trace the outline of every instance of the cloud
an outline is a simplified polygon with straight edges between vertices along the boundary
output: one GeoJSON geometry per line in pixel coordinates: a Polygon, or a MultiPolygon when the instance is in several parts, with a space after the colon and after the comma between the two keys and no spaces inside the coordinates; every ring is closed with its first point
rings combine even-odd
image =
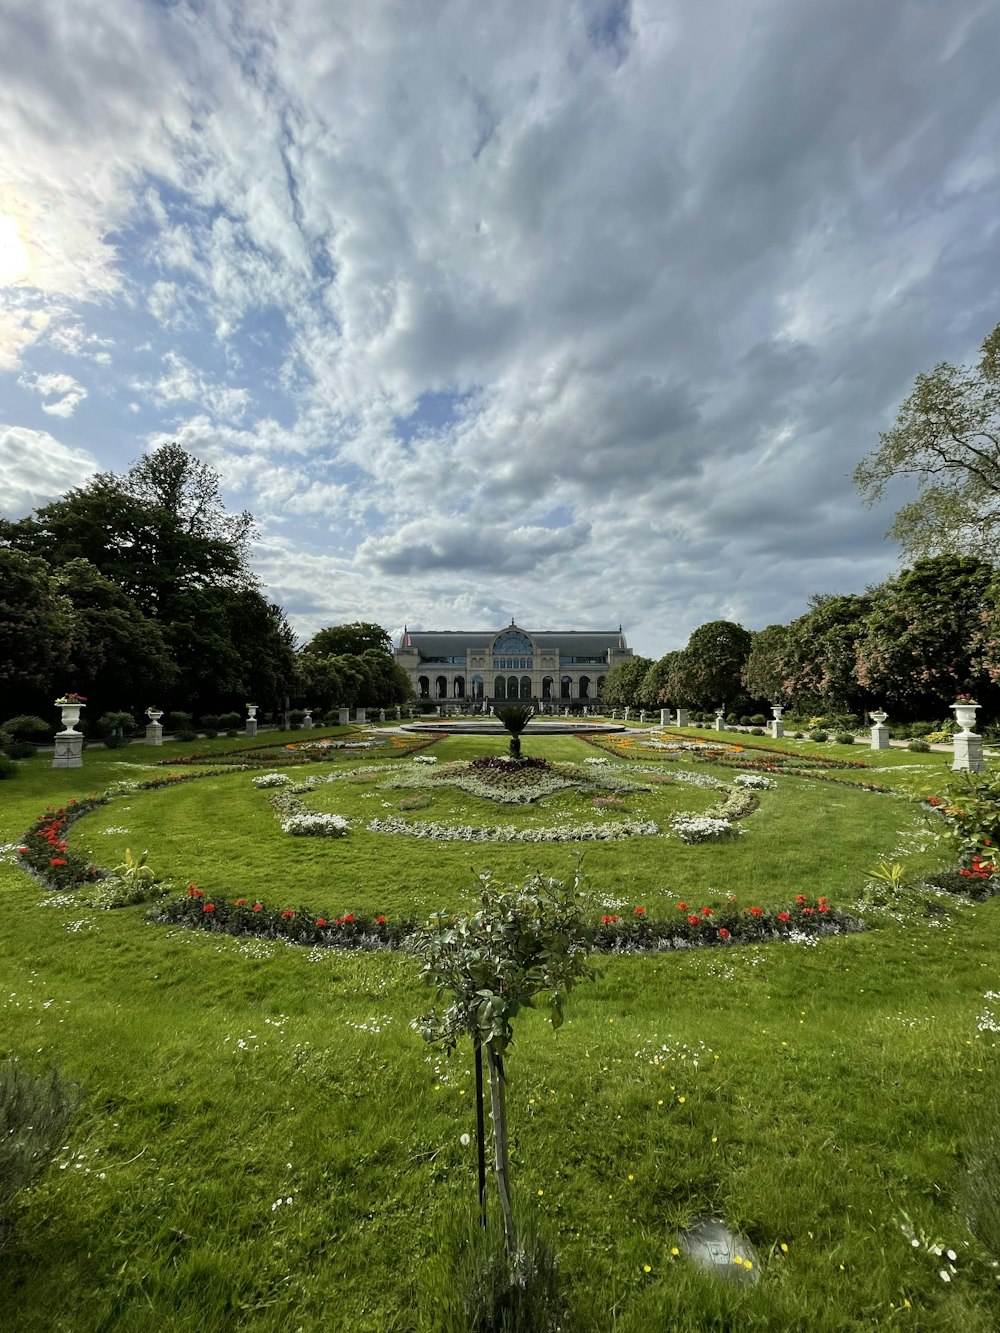
{"type": "Polygon", "coordinates": [[[87,390],[69,374],[53,372],[47,374],[21,375],[18,382],[21,386],[34,392],[49,400],[42,403],[42,409],[46,414],[67,418],[72,416],[80,402],[87,397],[87,390]]]}
{"type": "Polygon", "coordinates": [[[58,498],[70,488],[81,485],[92,474],[100,469],[97,460],[87,451],[67,446],[46,432],[0,423],[0,492],[3,516],[10,519],[21,518],[40,506],[58,498]]]}

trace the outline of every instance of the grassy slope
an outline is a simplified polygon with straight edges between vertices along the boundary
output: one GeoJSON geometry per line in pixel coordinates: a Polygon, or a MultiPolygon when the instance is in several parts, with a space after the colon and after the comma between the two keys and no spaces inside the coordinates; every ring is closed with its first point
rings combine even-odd
{"type": "MultiPolygon", "coordinates": [[[[727,1309],[737,1327],[834,1329],[887,1326],[907,1299],[906,1328],[988,1330],[999,1322],[992,1275],[971,1263],[959,1207],[962,1147],[997,1088],[994,1035],[976,1030],[985,991],[999,988],[996,961],[1000,904],[994,903],[820,944],[599,960],[595,982],[575,992],[559,1034],[526,1015],[509,1064],[517,1189],[555,1229],[577,1318],[582,1328],[721,1327],[727,1309]],[[677,1224],[710,1211],[745,1229],[765,1261],[766,1279],[753,1291],[707,1289],[668,1254],[677,1224]],[[910,1246],[898,1227],[904,1213],[958,1251],[958,1277],[942,1284],[938,1259],[910,1246]]],[[[17,1230],[0,1268],[0,1326],[28,1329],[410,1329],[449,1205],[469,1198],[474,1163],[458,1137],[472,1128],[468,1051],[447,1061],[422,1045],[407,1025],[429,1002],[405,957],[320,953],[145,925],[141,907],[112,913],[39,907],[39,890],[9,862],[2,865],[3,1046],[36,1063],[56,1062],[83,1086],[83,1104],[61,1164],[15,1210],[17,1230]]],[[[578,854],[565,848],[450,847],[353,833],[344,843],[285,839],[244,773],[126,798],[78,824],[72,841],[110,852],[146,845],[159,872],[279,894],[290,878],[339,910],[380,904],[342,896],[380,893],[383,907],[461,901],[471,864],[519,875],[527,865],[568,874],[578,854]],[[94,832],[127,825],[128,836],[94,832]]],[[[583,868],[597,900],[614,893],[657,909],[707,886],[775,902],[802,888],[845,904],[874,858],[895,849],[912,813],[901,801],[785,778],[734,844],[688,848],[656,841],[586,849],[583,868]]],[[[43,803],[103,786],[150,753],[135,747],[124,757],[88,752],[83,772],[55,773],[36,760],[0,789],[0,838],[17,838],[43,803]]],[[[898,777],[914,787],[941,774],[941,756],[909,756],[898,777]]]]}

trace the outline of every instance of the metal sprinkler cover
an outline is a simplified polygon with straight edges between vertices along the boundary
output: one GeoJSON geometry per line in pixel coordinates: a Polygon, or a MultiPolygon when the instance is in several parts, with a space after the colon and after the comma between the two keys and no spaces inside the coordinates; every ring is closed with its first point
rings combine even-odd
{"type": "Polygon", "coordinates": [[[678,1239],[678,1248],[699,1267],[712,1273],[721,1281],[755,1284],[760,1281],[760,1268],[757,1254],[747,1238],[730,1230],[721,1222],[709,1219],[701,1219],[682,1232],[678,1239]]]}

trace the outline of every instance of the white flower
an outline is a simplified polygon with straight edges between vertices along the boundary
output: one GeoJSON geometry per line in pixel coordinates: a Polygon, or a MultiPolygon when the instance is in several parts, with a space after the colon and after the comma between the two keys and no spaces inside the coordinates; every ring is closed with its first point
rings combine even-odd
{"type": "Polygon", "coordinates": [[[251,779],[253,785],[258,788],[271,788],[283,786],[289,783],[290,779],[286,774],[280,773],[269,773],[251,779]]]}
{"type": "Polygon", "coordinates": [[[348,821],[342,815],[303,811],[292,815],[282,820],[282,828],[284,832],[293,836],[314,836],[341,837],[347,833],[349,826],[348,821]]]}
{"type": "Polygon", "coordinates": [[[470,1145],[471,1141],[470,1135],[467,1133],[463,1133],[460,1137],[460,1142],[463,1147],[467,1147],[470,1145]]]}
{"type": "Polygon", "coordinates": [[[943,1282],[950,1283],[951,1279],[951,1276],[947,1270],[943,1269],[939,1273],[940,1278],[943,1282]]]}

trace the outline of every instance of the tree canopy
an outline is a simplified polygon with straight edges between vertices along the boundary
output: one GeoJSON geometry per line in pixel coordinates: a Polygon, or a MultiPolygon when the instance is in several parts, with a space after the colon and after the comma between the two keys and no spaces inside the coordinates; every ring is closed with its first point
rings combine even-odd
{"type": "Polygon", "coordinates": [[[899,542],[905,559],[937,554],[963,554],[1000,560],[1000,324],[982,342],[979,363],[972,367],[939,363],[932,371],[918,374],[913,389],[900,408],[895,424],[880,436],[880,446],[858,464],[853,479],[869,506],[881,498],[891,478],[906,476],[916,478],[919,498],[901,507],[887,535],[899,542]]]}
{"type": "Polygon", "coordinates": [[[369,650],[375,650],[391,656],[393,650],[391,638],[382,626],[371,622],[357,622],[328,627],[320,630],[304,648],[305,652],[326,656],[337,656],[347,654],[358,656],[369,650]]]}

